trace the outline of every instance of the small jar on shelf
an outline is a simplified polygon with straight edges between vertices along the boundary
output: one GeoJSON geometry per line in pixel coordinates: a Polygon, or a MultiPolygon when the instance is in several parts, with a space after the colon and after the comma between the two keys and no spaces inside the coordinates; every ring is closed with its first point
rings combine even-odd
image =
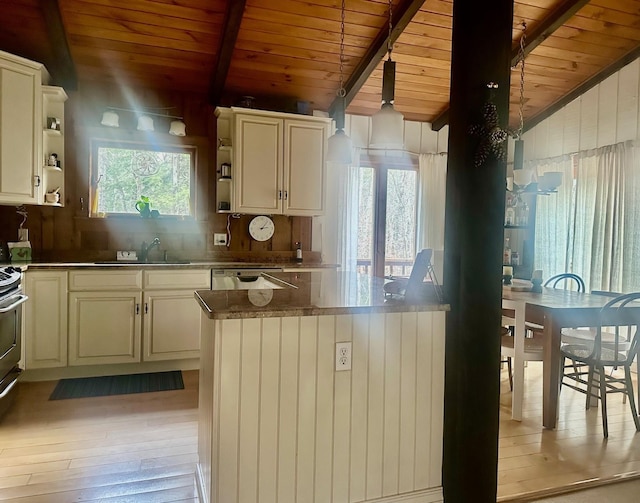
{"type": "Polygon", "coordinates": [[[507,226],[511,226],[515,225],[516,217],[515,210],[513,206],[510,205],[506,207],[505,214],[505,225],[507,226]]]}
{"type": "Polygon", "coordinates": [[[512,261],[512,251],[510,245],[510,239],[508,236],[505,240],[505,246],[503,252],[503,265],[511,265],[512,261]]]}
{"type": "Polygon", "coordinates": [[[515,225],[520,226],[527,226],[529,217],[529,208],[527,203],[523,201],[522,203],[517,206],[516,211],[515,221],[515,225]]]}

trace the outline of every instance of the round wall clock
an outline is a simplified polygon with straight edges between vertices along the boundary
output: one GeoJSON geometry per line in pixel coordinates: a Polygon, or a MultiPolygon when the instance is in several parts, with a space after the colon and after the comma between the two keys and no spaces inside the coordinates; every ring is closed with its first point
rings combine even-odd
{"type": "Polygon", "coordinates": [[[273,290],[269,289],[247,289],[248,294],[248,298],[251,303],[257,307],[263,307],[269,304],[273,297],[273,290]]]}
{"type": "Polygon", "coordinates": [[[269,239],[273,236],[275,228],[274,223],[268,216],[257,216],[252,219],[249,225],[249,233],[252,238],[257,241],[265,241],[269,239]]]}

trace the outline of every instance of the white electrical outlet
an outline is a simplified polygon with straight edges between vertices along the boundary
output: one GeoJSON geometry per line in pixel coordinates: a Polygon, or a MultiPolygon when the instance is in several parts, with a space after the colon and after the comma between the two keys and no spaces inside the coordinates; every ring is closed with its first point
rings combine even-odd
{"type": "Polygon", "coordinates": [[[126,250],[122,251],[116,251],[117,255],[116,256],[117,260],[128,261],[133,261],[137,260],[137,252],[133,250],[126,250]]]}
{"type": "Polygon", "coordinates": [[[214,245],[219,246],[226,246],[227,244],[227,235],[224,233],[214,233],[214,245]]]}
{"type": "Polygon", "coordinates": [[[336,344],[336,355],[335,366],[337,371],[351,370],[352,342],[341,342],[336,344]]]}

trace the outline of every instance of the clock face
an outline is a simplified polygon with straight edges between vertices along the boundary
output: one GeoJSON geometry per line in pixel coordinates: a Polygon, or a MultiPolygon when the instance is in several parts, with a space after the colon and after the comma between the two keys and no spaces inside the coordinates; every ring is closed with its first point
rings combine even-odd
{"type": "Polygon", "coordinates": [[[273,289],[248,289],[248,298],[251,303],[257,307],[261,307],[265,306],[269,304],[273,297],[273,289]]]}
{"type": "Polygon", "coordinates": [[[265,216],[257,216],[250,221],[249,227],[249,231],[250,235],[254,240],[259,241],[265,241],[269,239],[273,236],[275,228],[274,223],[269,217],[265,216]]]}

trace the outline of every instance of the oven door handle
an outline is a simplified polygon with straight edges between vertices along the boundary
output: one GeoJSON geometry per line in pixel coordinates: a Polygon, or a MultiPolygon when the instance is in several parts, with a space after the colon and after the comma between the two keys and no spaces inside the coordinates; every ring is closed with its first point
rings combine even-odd
{"type": "Polygon", "coordinates": [[[12,389],[17,383],[18,382],[18,378],[16,375],[16,377],[0,394],[0,399],[2,399],[9,394],[9,393],[12,389]]]}
{"type": "Polygon", "coordinates": [[[13,299],[18,298],[15,302],[8,306],[1,308],[0,309],[0,314],[12,311],[13,310],[18,306],[28,300],[28,296],[24,295],[20,295],[16,297],[13,299]]]}

